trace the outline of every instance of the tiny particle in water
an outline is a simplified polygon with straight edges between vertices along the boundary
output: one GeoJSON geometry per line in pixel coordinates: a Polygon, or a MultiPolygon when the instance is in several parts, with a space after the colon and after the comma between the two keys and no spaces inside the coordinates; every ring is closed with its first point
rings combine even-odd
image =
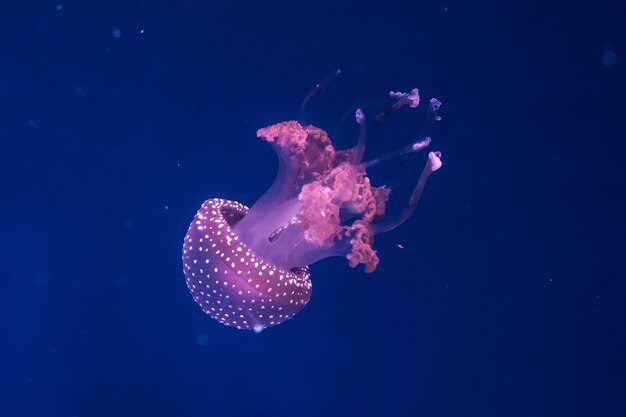
{"type": "Polygon", "coordinates": [[[206,334],[202,333],[199,333],[196,339],[198,345],[202,346],[206,346],[208,342],[208,337],[206,334]]]}
{"type": "Polygon", "coordinates": [[[121,30],[117,28],[114,28],[112,32],[112,36],[115,38],[120,38],[121,36],[121,30]]]}
{"type": "Polygon", "coordinates": [[[29,119],[28,122],[29,127],[33,128],[37,128],[37,124],[35,120],[33,119],[29,119]]]}
{"type": "Polygon", "coordinates": [[[63,8],[64,7],[60,4],[58,4],[57,3],[56,8],[57,11],[61,11],[63,8]]]}
{"type": "Polygon", "coordinates": [[[84,90],[80,85],[76,85],[74,88],[74,93],[79,96],[82,96],[84,94],[84,90]]]}
{"type": "Polygon", "coordinates": [[[164,208],[165,210],[169,210],[169,206],[167,205],[165,205],[164,208]]]}
{"type": "Polygon", "coordinates": [[[400,249],[404,249],[404,246],[401,244],[397,244],[397,247],[400,249]]]}
{"type": "Polygon", "coordinates": [[[144,29],[143,28],[139,30],[140,35],[141,34],[144,34],[144,29]]]}
{"type": "Polygon", "coordinates": [[[129,220],[125,220],[123,223],[123,227],[126,229],[128,229],[132,226],[132,222],[129,220]]]}
{"type": "Polygon", "coordinates": [[[614,67],[617,62],[618,58],[616,53],[612,50],[605,50],[602,57],[602,61],[605,66],[610,67],[614,67]]]}

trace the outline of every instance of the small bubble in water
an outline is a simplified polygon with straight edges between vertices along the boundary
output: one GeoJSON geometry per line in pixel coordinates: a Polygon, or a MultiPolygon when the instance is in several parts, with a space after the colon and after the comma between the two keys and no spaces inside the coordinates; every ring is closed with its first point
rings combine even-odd
{"type": "Polygon", "coordinates": [[[617,55],[614,51],[610,50],[606,50],[603,54],[602,59],[603,64],[608,67],[613,67],[617,63],[617,59],[618,59],[617,55]]]}
{"type": "Polygon", "coordinates": [[[199,333],[196,339],[198,345],[202,346],[206,346],[208,342],[208,337],[206,334],[202,333],[199,333]]]}
{"type": "Polygon", "coordinates": [[[120,38],[121,36],[121,30],[117,28],[114,28],[112,32],[112,36],[115,38],[120,38]]]}

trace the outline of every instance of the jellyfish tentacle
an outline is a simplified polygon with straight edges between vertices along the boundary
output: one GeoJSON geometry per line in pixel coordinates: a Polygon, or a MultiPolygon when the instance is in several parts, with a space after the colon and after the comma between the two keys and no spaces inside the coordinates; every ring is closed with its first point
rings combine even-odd
{"type": "Polygon", "coordinates": [[[442,104],[440,101],[435,98],[431,98],[428,105],[427,112],[427,117],[425,121],[420,129],[418,137],[424,137],[429,135],[432,127],[435,123],[439,122],[442,118],[438,113],[438,111],[442,104]]]}
{"type": "Polygon", "coordinates": [[[430,152],[428,156],[428,161],[421,174],[416,186],[413,191],[409,200],[408,204],[397,219],[385,221],[372,225],[374,234],[384,233],[394,229],[406,221],[414,212],[420,199],[428,179],[431,174],[439,169],[442,165],[440,152],[436,151],[434,152],[430,152]]]}
{"type": "Polygon", "coordinates": [[[424,149],[430,145],[431,140],[430,136],[416,141],[410,145],[398,150],[396,150],[376,158],[370,160],[363,163],[364,167],[368,168],[386,163],[390,160],[400,156],[418,152],[424,149]]]}
{"type": "Polygon", "coordinates": [[[389,91],[389,97],[394,98],[398,98],[396,102],[384,111],[380,113],[376,116],[375,121],[377,124],[381,124],[385,119],[406,105],[408,105],[412,108],[418,107],[420,100],[419,92],[418,88],[414,88],[408,93],[389,91]]]}
{"type": "Polygon", "coordinates": [[[355,114],[355,119],[359,127],[359,136],[357,144],[353,149],[353,162],[356,164],[360,163],[363,157],[365,148],[366,138],[366,124],[365,117],[364,113],[361,108],[357,108],[355,114]]]}
{"type": "Polygon", "coordinates": [[[301,109],[305,108],[313,97],[319,93],[325,90],[330,84],[333,81],[341,74],[341,69],[337,69],[332,72],[328,74],[318,83],[314,87],[307,95],[303,101],[301,105],[301,109]]]}
{"type": "MultiPolygon", "coordinates": [[[[438,111],[442,103],[434,97],[429,100],[427,111],[427,116],[425,121],[422,125],[417,136],[419,138],[429,139],[432,126],[437,122],[441,120],[441,116],[438,115],[438,111]]],[[[397,176],[394,182],[387,185],[392,189],[395,188],[407,178],[407,173],[412,172],[416,169],[418,163],[417,158],[411,156],[400,170],[406,174],[397,176]]],[[[420,139],[412,145],[394,154],[394,155],[398,156],[403,154],[403,151],[414,146],[418,146],[417,144],[424,139],[420,139]]],[[[415,149],[413,152],[419,151],[421,149],[415,149]]]]}
{"type": "Polygon", "coordinates": [[[428,109],[429,114],[433,121],[440,121],[442,118],[438,115],[438,111],[442,104],[440,101],[435,98],[431,98],[428,109]]]}

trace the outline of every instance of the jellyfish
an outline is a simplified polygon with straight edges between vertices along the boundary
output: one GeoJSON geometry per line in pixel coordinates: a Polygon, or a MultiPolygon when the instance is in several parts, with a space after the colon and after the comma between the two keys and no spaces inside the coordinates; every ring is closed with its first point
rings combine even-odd
{"type": "MultiPolygon", "coordinates": [[[[375,235],[390,231],[405,222],[415,210],[429,176],[442,166],[440,152],[429,152],[427,162],[407,203],[398,218],[385,218],[385,208],[392,189],[384,185],[372,186],[366,170],[400,155],[421,151],[431,143],[430,137],[420,138],[405,148],[369,161],[363,161],[366,139],[366,123],[364,110],[355,110],[355,121],[360,129],[357,144],[350,149],[340,150],[335,148],[326,131],[316,126],[295,121],[283,121],[258,130],[257,137],[271,145],[278,156],[278,174],[270,187],[250,208],[236,201],[212,197],[203,203],[190,224],[183,243],[183,269],[189,291],[196,302],[212,318],[225,325],[240,329],[259,331],[282,323],[298,314],[310,300],[312,287],[309,266],[322,259],[334,256],[345,257],[351,267],[363,266],[366,273],[373,272],[380,261],[373,247],[375,235]]],[[[410,93],[389,92],[396,103],[375,118],[378,123],[404,106],[415,107],[419,104],[419,91],[413,88],[410,93]]],[[[437,111],[441,103],[432,98],[428,110],[433,120],[440,120],[437,111]]],[[[329,82],[328,76],[306,97],[304,105],[329,82]]]]}

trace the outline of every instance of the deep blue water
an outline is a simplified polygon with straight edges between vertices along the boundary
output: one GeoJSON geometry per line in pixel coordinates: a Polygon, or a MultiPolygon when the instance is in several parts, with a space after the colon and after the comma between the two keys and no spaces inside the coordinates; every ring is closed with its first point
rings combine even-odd
{"type": "MultiPolygon", "coordinates": [[[[364,416],[626,416],[626,165],[624,159],[626,132],[626,4],[620,0],[602,0],[592,3],[413,0],[404,2],[214,2],[195,0],[158,0],[87,2],[62,0],[3,3],[0,23],[0,416],[364,416]],[[419,87],[423,96],[441,99],[443,120],[433,131],[433,148],[443,152],[444,167],[432,177],[415,215],[402,227],[375,240],[381,264],[373,275],[350,269],[344,259],[328,259],[312,265],[313,300],[292,320],[258,334],[233,330],[214,321],[195,304],[186,287],[181,264],[182,239],[200,203],[210,197],[230,198],[251,205],[273,181],[277,164],[269,146],[255,138],[257,128],[298,117],[301,100],[323,76],[338,67],[343,74],[307,108],[305,117],[332,133],[339,130],[342,113],[355,103],[380,103],[388,91],[419,87]]],[[[419,122],[405,109],[371,140],[370,156],[406,146],[418,132],[419,122]]],[[[381,169],[381,178],[398,184],[396,205],[407,198],[416,175],[395,162],[381,169]]],[[[340,145],[349,146],[355,138],[337,136],[340,145]]]]}

